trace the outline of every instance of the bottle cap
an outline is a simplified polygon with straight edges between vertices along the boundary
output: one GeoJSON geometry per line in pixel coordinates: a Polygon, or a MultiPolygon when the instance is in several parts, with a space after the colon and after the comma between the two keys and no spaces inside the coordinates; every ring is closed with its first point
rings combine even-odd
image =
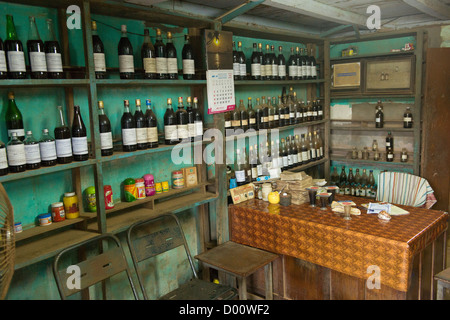
{"type": "Polygon", "coordinates": [[[124,100],[124,106],[129,106],[129,100],[124,100]]]}
{"type": "Polygon", "coordinates": [[[170,98],[167,99],[167,104],[172,104],[172,99],[170,98]]]}
{"type": "Polygon", "coordinates": [[[156,33],[159,37],[161,35],[161,31],[162,30],[158,29],[157,28],[156,33]]]}
{"type": "Polygon", "coordinates": [[[187,97],[187,102],[191,103],[190,102],[192,101],[191,98],[192,97],[187,97]]]}
{"type": "Polygon", "coordinates": [[[64,197],[71,197],[76,195],[76,193],[74,192],[66,192],[68,193],[64,193],[64,197]]]}
{"type": "Polygon", "coordinates": [[[135,102],[136,106],[140,106],[141,104],[141,103],[140,99],[136,99],[135,102]]]}
{"type": "Polygon", "coordinates": [[[182,103],[183,102],[183,98],[181,97],[179,97],[178,100],[179,103],[182,103]]]}
{"type": "Polygon", "coordinates": [[[96,21],[92,20],[91,23],[91,28],[94,32],[95,31],[97,30],[97,26],[96,21]]]}
{"type": "Polygon", "coordinates": [[[121,32],[127,32],[127,28],[126,25],[121,25],[121,32]]]}
{"type": "Polygon", "coordinates": [[[12,91],[8,93],[8,99],[14,99],[15,98],[14,91],[13,93],[12,91]]]}
{"type": "Polygon", "coordinates": [[[171,32],[167,32],[167,38],[170,38],[168,39],[172,38],[172,36],[171,32]]]}
{"type": "Polygon", "coordinates": [[[194,103],[195,103],[199,102],[198,101],[197,97],[194,97],[194,101],[193,99],[194,103]]]}
{"type": "MultiPolygon", "coordinates": [[[[43,129],[43,133],[48,133],[48,129],[43,129]]],[[[13,133],[13,135],[17,133],[13,132],[12,135],[13,133]]]]}
{"type": "Polygon", "coordinates": [[[103,101],[98,101],[98,108],[103,109],[104,108],[104,104],[103,101]]]}

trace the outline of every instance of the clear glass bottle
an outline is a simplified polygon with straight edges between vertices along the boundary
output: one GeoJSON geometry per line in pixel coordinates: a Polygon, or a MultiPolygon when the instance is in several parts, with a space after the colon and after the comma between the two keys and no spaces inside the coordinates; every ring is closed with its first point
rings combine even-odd
{"type": "Polygon", "coordinates": [[[378,128],[383,128],[384,124],[384,117],[383,106],[381,102],[381,100],[379,100],[375,108],[376,112],[375,113],[375,127],[378,128]]]}
{"type": "Polygon", "coordinates": [[[6,148],[7,150],[7,156],[9,168],[9,171],[13,173],[26,171],[26,156],[24,143],[18,139],[16,132],[11,132],[11,136],[6,148]]]}
{"type": "Polygon", "coordinates": [[[52,19],[47,19],[48,36],[48,40],[44,44],[46,55],[46,59],[48,75],[48,78],[53,79],[63,79],[64,77],[61,49],[58,41],[55,34],[54,29],[53,23],[52,19]]]}
{"type": "Polygon", "coordinates": [[[411,113],[411,108],[408,106],[405,111],[403,119],[403,127],[406,128],[412,128],[413,122],[412,124],[413,119],[412,112],[411,113]]]}
{"type": "Polygon", "coordinates": [[[26,135],[24,142],[25,149],[26,163],[26,169],[28,170],[37,169],[41,167],[41,161],[39,143],[33,136],[32,131],[28,131],[27,130],[26,135]]]}
{"type": "Polygon", "coordinates": [[[407,162],[408,160],[408,154],[406,148],[402,148],[401,156],[400,158],[401,162],[407,162]]]}
{"type": "Polygon", "coordinates": [[[42,136],[39,142],[41,161],[41,165],[44,166],[53,166],[57,164],[57,160],[56,145],[55,140],[54,138],[50,136],[48,129],[47,130],[46,128],[42,130],[42,136]]]}

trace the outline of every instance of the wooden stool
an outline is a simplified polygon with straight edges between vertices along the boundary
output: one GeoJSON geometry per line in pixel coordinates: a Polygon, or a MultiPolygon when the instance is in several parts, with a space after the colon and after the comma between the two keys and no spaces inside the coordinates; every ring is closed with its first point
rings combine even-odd
{"type": "Polygon", "coordinates": [[[265,297],[268,301],[273,299],[273,283],[272,262],[278,258],[277,254],[272,253],[255,248],[229,241],[211,249],[194,257],[202,262],[207,266],[234,276],[238,279],[239,291],[239,300],[247,300],[247,287],[246,278],[261,268],[265,267],[265,297]]]}
{"type": "Polygon", "coordinates": [[[439,300],[444,300],[444,288],[446,288],[450,289],[450,268],[447,268],[434,276],[434,279],[437,280],[437,294],[436,299],[439,300]]]}

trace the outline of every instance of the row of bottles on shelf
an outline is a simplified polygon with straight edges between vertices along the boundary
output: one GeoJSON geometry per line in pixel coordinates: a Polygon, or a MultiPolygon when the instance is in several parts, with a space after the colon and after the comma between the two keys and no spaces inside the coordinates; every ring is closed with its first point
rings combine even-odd
{"type": "MultiPolygon", "coordinates": [[[[0,141],[0,175],[4,175],[10,172],[20,172],[45,166],[88,160],[89,155],[87,137],[87,130],[82,118],[79,106],[74,106],[74,116],[71,130],[66,124],[61,106],[58,106],[60,118],[59,125],[54,130],[54,139],[49,133],[48,129],[43,129],[42,137],[38,142],[30,130],[25,133],[22,114],[15,101],[14,92],[9,92],[8,97],[9,101],[5,117],[9,140],[6,147],[0,141]]],[[[152,109],[150,99],[146,100],[147,109],[145,114],[141,107],[140,99],[136,99],[136,109],[134,114],[131,113],[128,100],[124,100],[124,112],[121,119],[121,126],[123,151],[132,151],[158,147],[158,141],[157,118],[152,109]]],[[[164,117],[165,144],[174,144],[184,141],[202,140],[203,132],[203,121],[196,96],[191,102],[191,97],[187,97],[187,109],[184,108],[183,98],[179,96],[177,112],[173,110],[170,97],[164,117]]],[[[113,154],[113,144],[111,124],[104,110],[104,101],[98,101],[101,156],[108,156],[113,154]]]]}
{"type": "Polygon", "coordinates": [[[86,127],[82,119],[79,106],[74,106],[74,116],[71,130],[67,125],[63,117],[62,107],[58,106],[60,118],[60,124],[54,130],[55,139],[51,136],[47,128],[42,130],[42,137],[38,140],[34,138],[32,131],[27,130],[25,134],[22,115],[15,102],[14,93],[11,92],[7,95],[9,100],[6,115],[6,124],[8,131],[9,140],[6,146],[0,141],[0,175],[4,175],[9,172],[13,173],[40,168],[42,166],[53,166],[57,164],[69,163],[73,161],[87,161],[89,156],[86,127]]]}
{"type": "MultiPolygon", "coordinates": [[[[41,39],[37,28],[35,17],[29,16],[29,30],[28,39],[26,45],[31,70],[30,77],[33,79],[63,79],[64,75],[62,62],[61,49],[55,35],[52,19],[47,19],[48,36],[44,43],[41,39]]],[[[7,25],[7,35],[4,43],[0,40],[0,79],[25,79],[27,75],[24,48],[22,42],[18,38],[12,15],[6,15],[7,25]]]]}
{"type": "MultiPolygon", "coordinates": [[[[383,105],[380,99],[376,104],[375,109],[375,127],[378,128],[383,128],[384,126],[384,114],[383,105]]],[[[412,128],[413,122],[413,117],[410,106],[407,106],[403,116],[403,128],[412,128]]]]}
{"type": "MultiPolygon", "coordinates": [[[[388,132],[385,140],[386,150],[386,154],[385,152],[387,162],[393,162],[395,157],[394,152],[394,138],[391,132],[388,132]]],[[[361,150],[357,150],[357,148],[353,146],[351,157],[353,159],[359,159],[368,160],[372,158],[367,146],[361,150]]],[[[380,152],[378,148],[378,141],[373,139],[371,151],[373,152],[373,160],[377,161],[380,160],[380,152]]],[[[403,147],[399,157],[401,162],[408,162],[408,154],[407,149],[403,147]]]]}
{"type": "MultiPolygon", "coordinates": [[[[253,43],[253,51],[250,60],[251,69],[250,75],[250,79],[255,80],[308,80],[317,79],[319,74],[316,60],[313,54],[313,49],[310,50],[308,55],[308,49],[296,47],[291,47],[288,61],[283,54],[283,46],[278,46],[278,56],[276,55],[274,45],[266,44],[266,52],[262,53],[262,43],[253,43]]],[[[247,80],[247,63],[245,55],[242,49],[242,42],[238,40],[238,47],[236,51],[235,41],[233,44],[233,70],[234,80],[247,80]]]]}
{"type": "Polygon", "coordinates": [[[253,102],[251,97],[248,98],[247,109],[242,99],[240,100],[239,107],[229,112],[225,113],[225,129],[232,129],[234,130],[241,129],[245,132],[249,129],[257,130],[277,128],[306,122],[319,121],[324,119],[323,105],[320,100],[307,101],[306,103],[297,99],[297,95],[290,86],[289,93],[286,95],[285,87],[281,96],[278,96],[278,100],[274,97],[267,97],[256,98],[256,107],[253,109],[253,102]]]}
{"type": "Polygon", "coordinates": [[[372,198],[376,197],[377,190],[377,186],[373,174],[373,170],[369,170],[369,174],[368,175],[366,169],[363,169],[362,174],[360,174],[360,169],[357,168],[355,174],[353,174],[353,168],[349,168],[348,176],[344,165],[342,169],[340,176],[338,173],[336,167],[334,167],[330,177],[330,184],[338,186],[340,194],[349,195],[372,198]]]}
{"type": "Polygon", "coordinates": [[[236,156],[234,166],[234,177],[238,186],[246,184],[255,181],[262,177],[271,177],[274,169],[280,172],[298,167],[324,158],[323,141],[318,132],[314,131],[315,132],[306,134],[288,136],[279,140],[261,143],[259,149],[257,144],[249,146],[249,152],[244,148],[236,150],[236,156]]]}

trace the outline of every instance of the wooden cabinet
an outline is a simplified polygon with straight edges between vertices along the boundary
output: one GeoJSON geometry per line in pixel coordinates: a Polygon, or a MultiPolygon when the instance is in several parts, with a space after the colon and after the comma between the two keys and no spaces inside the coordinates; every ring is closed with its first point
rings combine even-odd
{"type": "Polygon", "coordinates": [[[403,93],[412,93],[414,89],[414,78],[415,60],[413,55],[408,57],[385,58],[373,60],[367,60],[365,70],[365,86],[366,92],[389,93],[393,91],[399,91],[403,93]]]}

